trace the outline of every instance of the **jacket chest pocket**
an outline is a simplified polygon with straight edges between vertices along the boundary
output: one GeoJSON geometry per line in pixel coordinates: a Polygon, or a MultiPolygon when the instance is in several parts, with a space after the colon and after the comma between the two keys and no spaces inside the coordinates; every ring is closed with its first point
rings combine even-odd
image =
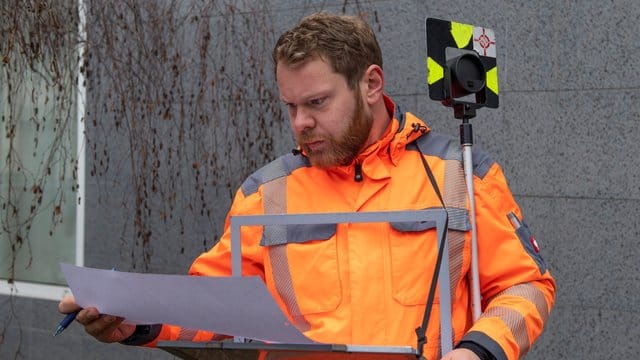
{"type": "Polygon", "coordinates": [[[318,225],[295,225],[277,226],[273,228],[266,226],[261,244],[267,247],[267,261],[265,261],[265,271],[267,275],[267,286],[277,293],[289,312],[293,317],[336,310],[341,301],[341,289],[338,268],[336,233],[336,224],[320,224],[318,225]]]}
{"type": "MultiPolygon", "coordinates": [[[[435,222],[426,221],[422,222],[412,222],[390,223],[391,229],[389,243],[390,251],[392,287],[393,297],[398,303],[408,306],[426,304],[432,274],[434,270],[437,257],[438,242],[435,222]]],[[[436,296],[435,303],[439,302],[436,296]]]]}

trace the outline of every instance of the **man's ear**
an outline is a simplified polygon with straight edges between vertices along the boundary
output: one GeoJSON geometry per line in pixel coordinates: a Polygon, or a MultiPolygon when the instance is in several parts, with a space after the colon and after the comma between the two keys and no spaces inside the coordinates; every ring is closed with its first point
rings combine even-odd
{"type": "Polygon", "coordinates": [[[371,105],[376,103],[380,101],[382,97],[384,90],[384,76],[382,68],[378,65],[373,64],[368,67],[363,76],[363,80],[364,84],[363,89],[365,89],[365,94],[367,102],[371,105]]]}

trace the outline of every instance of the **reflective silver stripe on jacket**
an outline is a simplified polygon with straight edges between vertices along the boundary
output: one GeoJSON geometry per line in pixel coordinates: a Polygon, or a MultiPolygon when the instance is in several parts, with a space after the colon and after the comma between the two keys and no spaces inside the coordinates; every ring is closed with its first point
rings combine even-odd
{"type": "MultiPolygon", "coordinates": [[[[501,319],[510,331],[519,347],[519,354],[521,358],[528,352],[531,346],[531,342],[528,336],[527,323],[521,314],[515,310],[505,306],[490,306],[481,316],[481,318],[497,317],[501,319]]],[[[549,315],[550,311],[545,298],[543,292],[532,284],[524,283],[506,289],[492,298],[491,301],[502,296],[516,296],[525,299],[534,305],[543,323],[545,323],[549,315]]]]}
{"type": "MultiPolygon", "coordinates": [[[[274,282],[277,291],[287,307],[289,313],[292,317],[293,322],[298,329],[303,332],[310,328],[309,324],[301,313],[294,290],[287,256],[286,245],[291,238],[285,225],[264,225],[263,236],[261,240],[261,244],[269,244],[268,249],[269,259],[271,264],[274,282]]],[[[263,205],[265,214],[282,214],[287,213],[286,200],[286,177],[280,177],[263,185],[263,205]]]]}

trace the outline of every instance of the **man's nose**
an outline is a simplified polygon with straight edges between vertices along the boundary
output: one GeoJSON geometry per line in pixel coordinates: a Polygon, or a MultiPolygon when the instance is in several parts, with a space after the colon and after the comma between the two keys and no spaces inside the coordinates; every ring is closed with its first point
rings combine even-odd
{"type": "Polygon", "coordinates": [[[292,124],[295,132],[300,133],[315,126],[315,120],[311,113],[307,110],[301,107],[300,106],[292,116],[292,124]]]}

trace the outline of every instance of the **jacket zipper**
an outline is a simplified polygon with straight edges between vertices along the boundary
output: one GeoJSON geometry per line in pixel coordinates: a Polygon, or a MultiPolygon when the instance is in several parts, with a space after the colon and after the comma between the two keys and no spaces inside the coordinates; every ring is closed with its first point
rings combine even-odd
{"type": "Polygon", "coordinates": [[[362,167],[360,163],[357,161],[356,160],[355,166],[355,170],[354,181],[359,182],[361,182],[363,179],[362,171],[362,167]]]}

